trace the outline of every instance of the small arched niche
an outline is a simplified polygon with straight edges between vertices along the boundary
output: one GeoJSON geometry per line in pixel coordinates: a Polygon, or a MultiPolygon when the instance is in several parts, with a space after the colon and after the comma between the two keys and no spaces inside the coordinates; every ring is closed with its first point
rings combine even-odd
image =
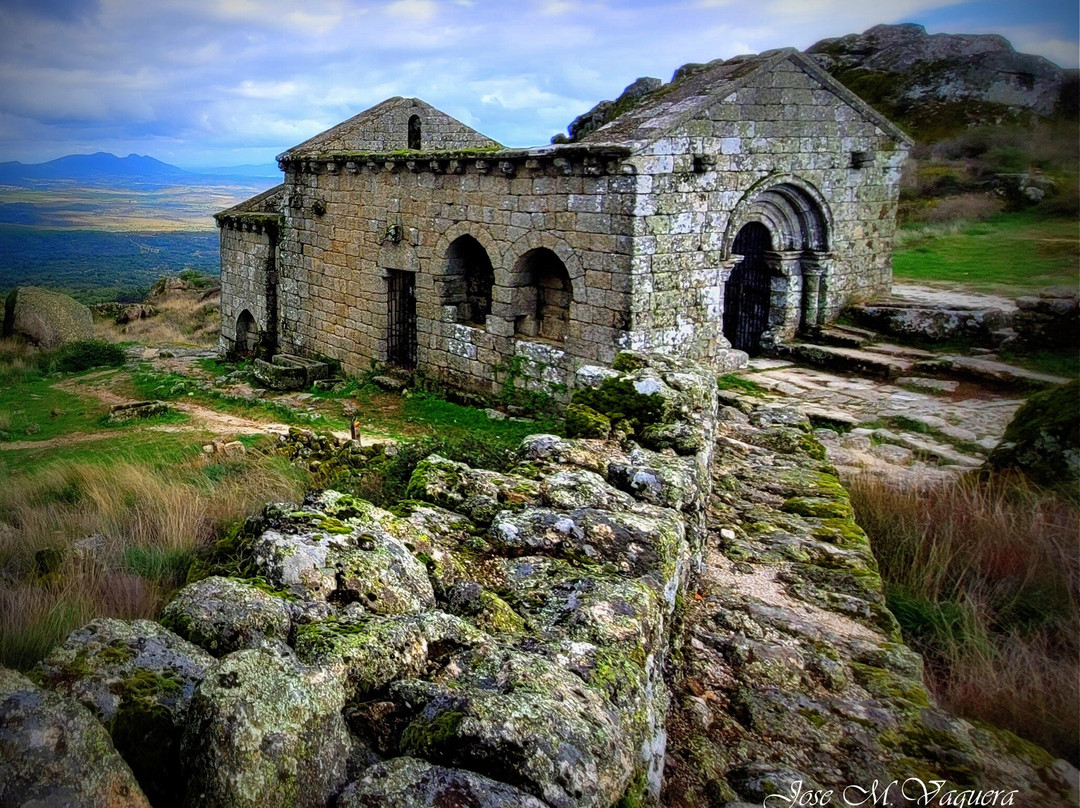
{"type": "Polygon", "coordinates": [[[244,309],[237,318],[234,345],[234,351],[239,354],[249,354],[253,352],[258,344],[260,336],[256,322],[249,310],[244,309]]]}
{"type": "Polygon", "coordinates": [[[422,141],[421,134],[421,130],[422,126],[420,116],[413,114],[408,120],[408,149],[413,150],[420,150],[422,141]]]}
{"type": "Polygon", "coordinates": [[[446,251],[446,267],[443,282],[443,305],[456,307],[456,320],[460,323],[483,327],[491,311],[494,270],[486,249],[471,235],[462,235],[452,242],[446,251]]]}
{"type": "Polygon", "coordinates": [[[519,282],[517,313],[515,320],[515,333],[522,336],[535,337],[556,342],[563,342],[567,337],[572,290],[569,274],[561,259],[552,250],[545,248],[536,248],[524,254],[515,266],[514,275],[519,282]]]}

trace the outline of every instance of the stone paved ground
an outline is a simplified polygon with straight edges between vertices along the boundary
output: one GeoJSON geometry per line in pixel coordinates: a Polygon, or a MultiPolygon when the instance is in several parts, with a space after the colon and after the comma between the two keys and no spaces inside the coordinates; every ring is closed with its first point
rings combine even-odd
{"type": "Polygon", "coordinates": [[[1023,398],[1014,391],[991,390],[968,382],[907,376],[892,382],[798,366],[784,360],[752,359],[746,375],[772,398],[797,405],[810,415],[816,427],[815,434],[826,447],[830,460],[846,478],[861,472],[885,476],[905,483],[946,479],[982,464],[989,451],[996,445],[1023,398]]]}

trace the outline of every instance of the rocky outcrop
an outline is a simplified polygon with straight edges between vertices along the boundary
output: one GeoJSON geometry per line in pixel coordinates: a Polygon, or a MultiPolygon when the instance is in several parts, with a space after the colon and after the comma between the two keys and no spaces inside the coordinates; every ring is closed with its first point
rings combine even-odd
{"type": "Polygon", "coordinates": [[[197,582],[183,589],[162,611],[161,621],[164,626],[216,656],[223,656],[237,650],[258,647],[264,643],[288,640],[291,627],[291,615],[284,599],[242,580],[213,576],[197,582]]]}
{"type": "Polygon", "coordinates": [[[93,338],[93,318],[88,308],[67,295],[36,287],[20,287],[11,291],[6,298],[2,336],[21,335],[45,348],[53,348],[71,342],[93,338]]]}
{"type": "Polygon", "coordinates": [[[650,77],[642,77],[627,86],[615,101],[605,100],[600,102],[587,112],[575,118],[568,127],[569,141],[577,141],[634,107],[647,96],[665,84],[661,79],[650,77]]]}
{"type": "Polygon", "coordinates": [[[1076,769],[1006,732],[960,720],[937,707],[924,686],[921,658],[903,644],[896,622],[884,604],[882,586],[866,535],[854,521],[848,497],[812,434],[810,422],[796,409],[734,396],[721,413],[703,568],[688,606],[682,643],[683,661],[669,719],[669,752],[664,804],[681,808],[759,805],[771,794],[779,795],[767,804],[803,804],[791,797],[831,791],[834,804],[871,804],[868,795],[877,782],[878,804],[913,805],[899,794],[903,783],[912,795],[941,781],[940,804],[978,804],[963,791],[986,795],[996,790],[999,805],[1010,791],[1009,804],[1034,806],[1075,804],[1076,769]]]}
{"type": "Polygon", "coordinates": [[[948,118],[955,118],[961,129],[965,122],[993,122],[1017,113],[1031,113],[1042,116],[1054,115],[1068,81],[1064,70],[1041,56],[1017,53],[1004,37],[993,35],[928,34],[920,24],[878,25],[863,33],[823,40],[808,49],[833,75],[866,100],[897,121],[925,125],[938,119],[938,126],[948,118]]]}
{"type": "Polygon", "coordinates": [[[87,709],[74,700],[40,688],[16,672],[0,668],[0,806],[13,808],[32,805],[44,808],[151,808],[129,767],[114,748],[107,732],[87,709]]]}
{"type": "Polygon", "coordinates": [[[184,796],[184,777],[180,767],[179,750],[194,690],[214,661],[207,653],[150,620],[98,619],[75,631],[33,670],[35,679],[44,686],[80,702],[107,728],[117,749],[127,760],[147,795],[158,808],[182,805],[184,796]]]}
{"type": "Polygon", "coordinates": [[[1080,480],[1080,383],[1075,380],[1059,387],[1032,395],[1016,413],[1006,430],[1001,443],[992,451],[986,462],[987,468],[997,471],[1011,470],[1021,472],[1040,485],[1059,486],[1074,497],[1080,480]]]}

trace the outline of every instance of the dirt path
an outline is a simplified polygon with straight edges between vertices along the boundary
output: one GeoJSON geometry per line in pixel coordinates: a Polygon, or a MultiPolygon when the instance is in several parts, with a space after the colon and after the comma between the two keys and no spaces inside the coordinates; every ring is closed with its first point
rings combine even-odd
{"type": "MultiPolygon", "coordinates": [[[[169,402],[171,407],[188,415],[191,421],[183,424],[161,424],[145,426],[145,430],[163,432],[209,432],[215,437],[233,437],[243,434],[265,434],[279,436],[288,435],[289,424],[274,422],[264,422],[220,412],[193,402],[180,400],[169,402]]],[[[13,451],[25,449],[41,449],[115,437],[118,433],[113,431],[91,433],[77,432],[37,441],[28,440],[0,443],[0,451],[13,451]]],[[[90,377],[60,381],[54,386],[69,393],[92,396],[108,406],[137,403],[137,399],[122,396],[111,390],[101,386],[84,384],[90,377]]],[[[372,443],[386,439],[380,436],[361,436],[361,444],[372,443]]],[[[343,440],[351,437],[347,431],[331,431],[333,437],[343,440]]]]}

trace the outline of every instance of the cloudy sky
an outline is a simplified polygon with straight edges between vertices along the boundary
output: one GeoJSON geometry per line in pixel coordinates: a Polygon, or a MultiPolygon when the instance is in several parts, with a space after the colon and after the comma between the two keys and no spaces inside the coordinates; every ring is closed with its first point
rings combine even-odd
{"type": "Polygon", "coordinates": [[[505,144],[515,146],[541,144],[600,99],[614,97],[638,76],[669,77],[678,65],[790,45],[805,48],[821,38],[862,31],[876,23],[921,22],[931,32],[1004,33],[1020,51],[1039,53],[1066,67],[1078,66],[1078,10],[1074,0],[634,0],[0,0],[0,160],[43,161],[67,154],[100,151],[146,154],[186,167],[268,163],[282,150],[394,94],[421,97],[505,144]]]}

